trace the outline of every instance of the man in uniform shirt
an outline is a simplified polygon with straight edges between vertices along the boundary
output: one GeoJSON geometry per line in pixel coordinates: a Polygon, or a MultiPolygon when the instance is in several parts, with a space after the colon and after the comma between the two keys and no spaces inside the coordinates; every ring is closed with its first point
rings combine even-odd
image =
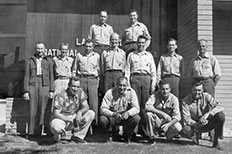
{"type": "Polygon", "coordinates": [[[137,40],[140,35],[141,35],[145,36],[147,40],[145,46],[145,50],[148,46],[149,47],[151,41],[151,37],[146,26],[142,23],[138,21],[138,14],[137,10],[133,10],[135,9],[131,10],[129,15],[130,21],[128,28],[125,29],[122,39],[123,40],[124,52],[125,50],[127,57],[129,53],[137,49],[137,40]]]}
{"type": "Polygon", "coordinates": [[[55,142],[62,142],[61,138],[62,139],[70,140],[70,139],[76,142],[81,143],[85,143],[84,137],[85,137],[88,131],[89,127],[91,123],[94,118],[95,113],[91,110],[89,110],[89,107],[87,102],[87,98],[84,92],[80,87],[80,82],[79,77],[76,76],[71,78],[68,84],[68,88],[63,90],[59,93],[56,94],[53,100],[53,113],[50,124],[51,128],[51,132],[55,135],[53,137],[55,142]],[[71,133],[73,134],[71,137],[71,133]]]}
{"type": "Polygon", "coordinates": [[[119,43],[119,36],[117,33],[113,33],[110,38],[111,44],[111,48],[108,50],[104,50],[101,56],[102,75],[104,76],[104,92],[105,92],[109,89],[116,86],[117,79],[124,74],[125,69],[126,59],[125,52],[118,47],[119,43]]]}
{"type": "Polygon", "coordinates": [[[128,87],[128,80],[126,77],[122,76],[118,78],[117,82],[117,86],[108,90],[105,95],[102,102],[101,109],[100,107],[101,112],[100,123],[102,127],[107,131],[110,125],[112,127],[113,135],[113,141],[118,136],[118,132],[116,132],[116,126],[121,125],[123,128],[123,135],[122,135],[127,142],[129,142],[132,136],[134,128],[136,127],[140,120],[140,116],[138,114],[140,109],[138,104],[138,100],[135,92],[132,88],[128,87]]]}
{"type": "Polygon", "coordinates": [[[164,132],[164,133],[167,138],[167,140],[172,140],[173,137],[178,135],[182,128],[182,127],[179,121],[181,120],[181,114],[179,108],[179,102],[177,97],[171,93],[169,92],[171,91],[169,83],[163,80],[162,79],[159,83],[159,91],[156,92],[152,94],[146,104],[145,111],[146,109],[146,130],[147,134],[150,139],[154,139],[156,132],[160,133],[160,134],[164,132]]]}
{"type": "Polygon", "coordinates": [[[69,50],[68,51],[69,45],[66,43],[61,43],[60,48],[61,53],[58,57],[54,57],[54,64],[55,78],[54,85],[55,93],[58,93],[64,89],[66,89],[68,86],[69,79],[72,75],[71,70],[71,68],[73,64],[73,58],[69,57],[68,58],[68,54],[69,50]]]}
{"type": "Polygon", "coordinates": [[[207,43],[208,43],[207,40],[202,39],[198,41],[198,56],[192,59],[192,60],[190,64],[190,75],[191,81],[202,81],[205,91],[212,95],[214,98],[215,92],[215,87],[217,84],[221,76],[221,73],[218,61],[217,60],[213,55],[209,55],[209,54],[207,51],[208,46],[207,43]]]}
{"type": "Polygon", "coordinates": [[[192,84],[192,93],[184,98],[182,103],[183,117],[185,125],[182,131],[182,135],[192,139],[197,145],[199,143],[198,140],[196,133],[199,133],[211,131],[213,128],[215,131],[215,133],[213,137],[213,147],[221,149],[218,142],[218,138],[223,138],[223,127],[225,120],[225,116],[223,112],[224,108],[209,94],[205,92],[203,92],[203,83],[201,82],[197,82],[192,84]]]}
{"type": "Polygon", "coordinates": [[[110,46],[110,36],[113,32],[113,30],[112,26],[108,25],[106,22],[108,16],[106,11],[101,11],[100,14],[100,19],[99,23],[95,24],[93,24],[90,28],[90,32],[88,38],[92,40],[93,40],[95,49],[94,47],[95,52],[99,53],[101,56],[101,54],[103,50],[107,50],[110,46]]]}
{"type": "MultiPolygon", "coordinates": [[[[126,77],[131,80],[129,81],[131,86],[135,91],[137,95],[140,107],[140,115],[143,120],[145,104],[149,97],[150,92],[154,92],[155,91],[156,81],[156,68],[155,63],[153,57],[151,53],[145,50],[145,46],[147,39],[146,37],[142,35],[138,37],[137,43],[138,47],[135,51],[130,53],[128,56],[126,66],[126,77]]],[[[142,124],[141,123],[140,128],[142,128],[142,124]]]]}
{"type": "Polygon", "coordinates": [[[171,38],[172,39],[169,39],[167,47],[168,49],[168,53],[161,56],[158,64],[157,73],[157,82],[161,81],[159,80],[164,80],[168,82],[170,85],[172,95],[173,93],[177,98],[179,95],[179,82],[184,73],[184,66],[183,57],[176,53],[175,51],[177,48],[177,42],[176,40],[171,38]]]}
{"type": "Polygon", "coordinates": [[[48,99],[53,97],[54,85],[53,87],[54,78],[53,73],[53,69],[51,61],[49,58],[44,56],[45,49],[45,45],[41,42],[37,42],[35,46],[35,49],[36,53],[30,58],[26,61],[25,69],[24,82],[24,96],[23,94],[24,99],[30,102],[29,105],[30,109],[29,113],[30,117],[29,122],[29,129],[28,133],[30,138],[36,137],[40,137],[42,132],[42,127],[44,124],[44,120],[45,110],[47,106],[48,100],[48,99]]]}
{"type": "Polygon", "coordinates": [[[98,124],[98,107],[99,109],[98,100],[98,86],[100,70],[100,55],[97,53],[93,51],[93,43],[92,41],[87,39],[85,43],[85,52],[84,54],[78,53],[75,60],[73,70],[74,74],[76,73],[79,77],[80,75],[80,85],[81,87],[87,95],[88,96],[88,100],[90,107],[95,113],[95,124],[98,124]]]}

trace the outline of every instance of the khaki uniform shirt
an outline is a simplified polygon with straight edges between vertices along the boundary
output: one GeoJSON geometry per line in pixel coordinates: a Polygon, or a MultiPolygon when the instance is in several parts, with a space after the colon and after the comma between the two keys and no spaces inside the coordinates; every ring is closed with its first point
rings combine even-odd
{"type": "Polygon", "coordinates": [[[131,52],[128,56],[126,66],[126,75],[128,78],[129,80],[129,76],[133,73],[142,73],[149,74],[151,76],[152,84],[155,85],[156,83],[156,66],[152,54],[146,51],[139,52],[137,51],[133,51],[135,52],[131,52]]]}
{"type": "Polygon", "coordinates": [[[158,62],[157,75],[157,80],[159,81],[166,75],[175,75],[181,77],[183,75],[184,71],[184,66],[183,57],[179,55],[176,53],[175,53],[172,55],[171,56],[168,52],[167,54],[161,56],[160,59],[159,64],[158,62]]]}
{"type": "Polygon", "coordinates": [[[145,36],[146,38],[150,40],[151,38],[151,37],[146,26],[145,24],[144,26],[144,24],[140,22],[137,22],[133,25],[129,24],[128,28],[126,28],[124,33],[123,37],[125,41],[125,43],[130,42],[136,42],[138,37],[141,35],[145,36]]]}
{"type": "Polygon", "coordinates": [[[101,25],[99,24],[95,24],[90,27],[90,32],[88,38],[93,40],[96,46],[97,45],[110,45],[110,35],[114,32],[112,27],[109,25],[105,23],[106,24],[101,25]]]}
{"type": "Polygon", "coordinates": [[[217,60],[214,56],[206,54],[205,57],[202,57],[198,56],[195,58],[193,58],[190,64],[190,77],[193,78],[201,77],[205,78],[212,77],[212,78],[216,75],[221,76],[221,73],[218,61],[217,60]]]}
{"type": "Polygon", "coordinates": [[[138,103],[138,99],[136,94],[134,90],[132,88],[128,87],[124,94],[120,95],[118,92],[116,87],[109,89],[106,93],[103,99],[102,104],[100,108],[101,112],[101,114],[111,118],[114,112],[121,113],[128,111],[129,115],[132,116],[139,113],[140,112],[140,108],[138,103]]]}
{"type": "Polygon", "coordinates": [[[151,108],[152,106],[157,109],[167,114],[173,118],[171,119],[175,119],[179,121],[181,120],[181,116],[179,106],[179,102],[177,97],[170,93],[169,97],[168,98],[166,101],[163,100],[159,91],[158,91],[153,94],[152,94],[146,103],[146,108],[151,108]]]}
{"type": "Polygon", "coordinates": [[[71,77],[71,68],[73,64],[73,60],[74,62],[73,58],[69,57],[59,58],[61,57],[54,57],[53,60],[54,58],[54,63],[55,73],[56,77],[62,76],[63,77],[71,77]]]}
{"type": "Polygon", "coordinates": [[[224,110],[224,109],[211,95],[207,93],[203,93],[200,99],[194,100],[191,94],[187,96],[183,99],[182,106],[183,115],[184,121],[187,125],[192,125],[196,123],[199,119],[201,117],[206,113],[208,112],[213,116],[217,113],[224,110]]]}
{"type": "Polygon", "coordinates": [[[102,65],[101,63],[102,69],[102,73],[104,73],[104,71],[109,70],[121,70],[123,73],[125,69],[126,60],[126,56],[124,51],[119,48],[118,48],[115,50],[110,49],[107,51],[108,50],[104,50],[101,56],[102,56],[102,65]]]}
{"type": "Polygon", "coordinates": [[[92,75],[98,77],[100,72],[100,57],[98,53],[92,51],[91,53],[87,54],[82,54],[78,53],[76,57],[73,69],[73,72],[75,72],[80,75],[92,75]]]}

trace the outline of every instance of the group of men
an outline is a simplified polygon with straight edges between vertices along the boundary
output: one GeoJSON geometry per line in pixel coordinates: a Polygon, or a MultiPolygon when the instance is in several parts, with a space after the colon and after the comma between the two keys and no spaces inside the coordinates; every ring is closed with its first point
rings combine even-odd
{"type": "Polygon", "coordinates": [[[183,118],[184,126],[180,125],[181,117],[179,98],[179,84],[180,80],[184,75],[184,66],[183,57],[176,53],[177,43],[176,39],[169,39],[167,47],[168,53],[160,57],[157,69],[152,54],[145,49],[150,45],[151,37],[146,26],[142,23],[138,21],[138,14],[136,10],[132,10],[129,15],[130,22],[122,37],[123,49],[119,49],[120,38],[118,34],[114,32],[112,27],[106,23],[107,15],[107,11],[100,11],[100,22],[90,27],[89,37],[85,42],[85,52],[76,54],[75,59],[68,57],[68,51],[69,47],[67,43],[62,43],[60,46],[61,55],[52,59],[48,57],[44,56],[45,44],[41,42],[36,43],[35,49],[36,51],[35,55],[28,59],[25,67],[24,90],[24,99],[30,101],[30,109],[29,136],[40,136],[44,122],[44,116],[49,97],[52,99],[52,114],[50,118],[50,128],[56,142],[60,142],[63,137],[70,137],[71,140],[78,142],[83,142],[90,126],[100,126],[106,131],[111,131],[113,140],[123,139],[128,142],[135,139],[138,133],[146,136],[149,141],[153,142],[157,134],[166,136],[169,141],[180,134],[189,138],[198,143],[198,133],[207,132],[214,129],[215,131],[213,138],[213,147],[219,148],[218,139],[223,137],[223,127],[225,119],[223,108],[214,98],[214,88],[221,76],[219,65],[215,57],[207,54],[207,40],[198,40],[198,56],[191,61],[189,70],[191,75],[192,89],[191,94],[185,97],[182,102],[181,107],[183,111],[183,118]],[[99,100],[99,90],[104,98],[99,100]]]}

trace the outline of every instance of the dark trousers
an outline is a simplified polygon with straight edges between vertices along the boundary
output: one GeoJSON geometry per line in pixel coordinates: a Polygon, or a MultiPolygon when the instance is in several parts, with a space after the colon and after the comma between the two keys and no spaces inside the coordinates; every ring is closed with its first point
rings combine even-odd
{"type": "Polygon", "coordinates": [[[117,79],[121,76],[123,75],[122,71],[105,71],[104,82],[104,93],[108,90],[112,88],[113,87],[115,87],[117,83],[117,79]]]}
{"type": "Polygon", "coordinates": [[[45,110],[47,106],[48,101],[49,87],[50,86],[42,86],[42,78],[38,77],[36,79],[36,84],[32,86],[29,86],[30,104],[29,102],[30,111],[29,130],[29,135],[41,135],[42,130],[42,126],[44,123],[45,110]]]}
{"type": "Polygon", "coordinates": [[[137,50],[137,43],[135,42],[131,43],[129,43],[125,45],[124,46],[124,50],[126,54],[126,58],[129,54],[129,53],[134,51],[137,50]]]}
{"type": "Polygon", "coordinates": [[[169,83],[170,85],[172,95],[173,93],[178,99],[179,95],[179,86],[180,78],[179,77],[174,75],[169,75],[171,76],[164,77],[161,79],[169,83]]]}
{"type": "Polygon", "coordinates": [[[88,101],[91,111],[92,109],[95,113],[95,121],[97,125],[98,123],[98,112],[99,108],[98,97],[98,78],[94,77],[81,77],[80,80],[80,86],[84,91],[88,97],[88,101]]]}
{"type": "Polygon", "coordinates": [[[113,117],[109,118],[105,116],[101,116],[99,122],[103,129],[107,131],[110,125],[112,128],[113,131],[115,127],[121,125],[123,126],[123,135],[127,136],[125,137],[130,137],[132,134],[134,129],[138,124],[140,120],[140,116],[138,115],[139,114],[135,115],[131,117],[131,116],[126,120],[117,120],[113,117]]]}
{"type": "Polygon", "coordinates": [[[140,106],[140,112],[139,114],[142,120],[140,122],[138,128],[136,128],[135,132],[137,133],[141,133],[143,132],[143,128],[145,125],[145,104],[149,97],[150,92],[151,78],[149,75],[132,75],[130,81],[131,86],[135,91],[137,95],[139,104],[140,106]]]}
{"type": "Polygon", "coordinates": [[[191,126],[187,125],[183,128],[182,132],[184,133],[183,135],[187,137],[191,137],[193,134],[193,129],[195,129],[200,133],[208,132],[214,129],[215,131],[213,139],[214,143],[216,142],[216,143],[218,142],[218,138],[223,138],[223,128],[225,120],[225,114],[222,112],[220,112],[216,114],[212,117],[207,119],[209,120],[207,124],[203,126],[199,126],[196,128],[192,128],[191,126]]]}

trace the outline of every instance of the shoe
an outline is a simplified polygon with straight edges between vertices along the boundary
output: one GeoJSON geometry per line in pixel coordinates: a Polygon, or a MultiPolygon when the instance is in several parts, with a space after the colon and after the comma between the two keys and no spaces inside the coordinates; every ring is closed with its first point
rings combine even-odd
{"type": "Polygon", "coordinates": [[[180,139],[181,135],[179,134],[178,134],[173,137],[173,138],[180,139]]]}
{"type": "Polygon", "coordinates": [[[211,147],[219,150],[223,150],[219,144],[220,143],[216,142],[212,144],[214,145],[211,147]]]}
{"type": "Polygon", "coordinates": [[[191,137],[189,138],[195,143],[193,144],[199,145],[199,140],[197,136],[195,135],[194,135],[191,137]]]}
{"type": "Polygon", "coordinates": [[[111,137],[110,137],[105,141],[108,143],[109,143],[113,142],[113,138],[111,137]]]}
{"type": "Polygon", "coordinates": [[[159,135],[157,136],[161,137],[165,137],[165,133],[163,132],[159,132],[159,135]]]}
{"type": "Polygon", "coordinates": [[[71,141],[73,141],[77,143],[87,143],[85,140],[80,138],[76,136],[72,136],[71,139],[71,141]]]}
{"type": "Polygon", "coordinates": [[[149,137],[148,138],[148,143],[153,144],[157,143],[155,141],[155,136],[151,136],[149,137]]]}

